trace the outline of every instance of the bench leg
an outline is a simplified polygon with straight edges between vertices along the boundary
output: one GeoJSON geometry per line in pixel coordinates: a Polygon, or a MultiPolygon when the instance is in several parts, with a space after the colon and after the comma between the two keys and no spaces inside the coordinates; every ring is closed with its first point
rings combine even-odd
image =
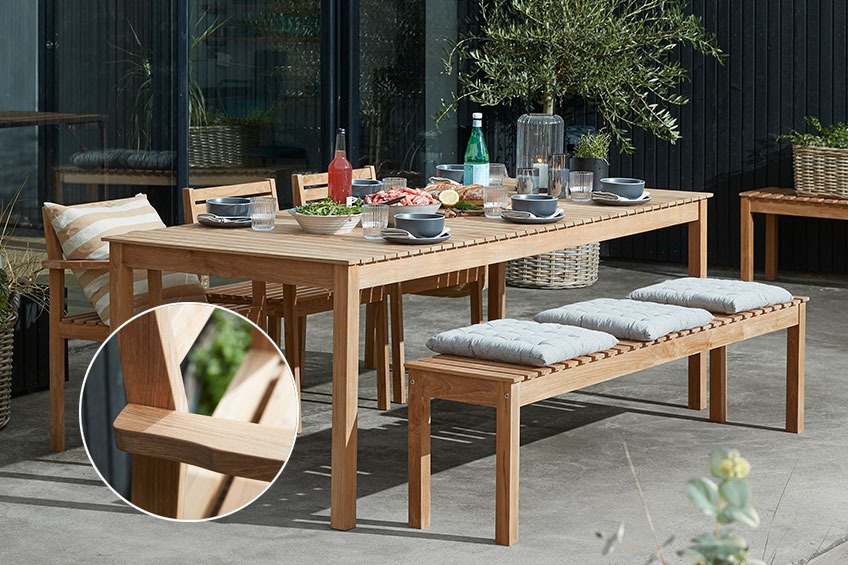
{"type": "Polygon", "coordinates": [[[740,199],[740,276],[742,281],[754,281],[754,224],[750,201],[748,198],[744,197],[740,199]]]}
{"type": "Polygon", "coordinates": [[[496,478],[496,511],[495,540],[497,544],[509,546],[518,542],[519,461],[519,441],[520,409],[519,388],[517,384],[503,387],[497,403],[496,478]]]}
{"type": "Polygon", "coordinates": [[[778,245],[778,216],[774,214],[765,214],[765,279],[772,281],[777,279],[778,245]]]}
{"type": "Polygon", "coordinates": [[[408,432],[408,527],[420,529],[430,527],[431,449],[430,429],[431,409],[431,399],[423,393],[421,383],[416,381],[414,374],[410,374],[409,383],[408,432]]]}
{"type": "Polygon", "coordinates": [[[799,313],[798,324],[789,328],[787,332],[787,351],[786,432],[802,433],[804,425],[804,408],[805,334],[805,317],[806,303],[798,304],[799,313]]]}
{"type": "Polygon", "coordinates": [[[704,410],[707,406],[706,400],[707,384],[706,378],[707,368],[707,357],[705,353],[698,353],[688,357],[688,408],[694,410],[704,410]]]}
{"type": "Polygon", "coordinates": [[[714,349],[710,350],[709,367],[710,379],[709,416],[709,420],[713,422],[724,423],[727,421],[727,347],[719,347],[714,349]]]}

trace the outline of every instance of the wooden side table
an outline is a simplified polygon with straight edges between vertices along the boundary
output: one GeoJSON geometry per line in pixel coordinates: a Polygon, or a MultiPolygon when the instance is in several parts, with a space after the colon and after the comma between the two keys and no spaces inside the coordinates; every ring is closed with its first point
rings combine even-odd
{"type": "Polygon", "coordinates": [[[741,280],[752,281],[754,276],[754,234],[753,213],[764,213],[766,219],[765,264],[765,279],[775,281],[777,274],[778,242],[778,216],[782,215],[818,218],[848,220],[848,200],[843,199],[802,196],[797,195],[794,189],[782,188],[765,188],[740,193],[741,219],[741,280]]]}

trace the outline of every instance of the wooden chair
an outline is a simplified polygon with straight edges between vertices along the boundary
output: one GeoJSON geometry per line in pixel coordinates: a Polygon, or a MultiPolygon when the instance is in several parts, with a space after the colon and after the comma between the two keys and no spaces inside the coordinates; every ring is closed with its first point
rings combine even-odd
{"type": "MultiPolygon", "coordinates": [[[[303,286],[291,287],[295,297],[291,304],[287,304],[285,284],[266,284],[264,288],[264,302],[268,319],[269,335],[279,343],[280,339],[279,327],[282,319],[285,328],[284,335],[286,356],[291,366],[297,384],[300,389],[303,370],[305,351],[306,317],[311,314],[333,310],[333,299],[331,291],[322,288],[303,286]],[[286,308],[291,308],[291,315],[286,315],[286,308]]],[[[360,300],[367,307],[366,324],[375,331],[366,338],[366,349],[372,368],[377,368],[378,398],[378,408],[388,410],[391,404],[389,393],[389,366],[386,352],[388,347],[388,327],[387,310],[384,302],[386,295],[384,288],[362,290],[360,300]]],[[[183,188],[184,219],[186,223],[196,223],[198,214],[204,212],[206,199],[224,196],[253,196],[268,195],[278,197],[275,181],[271,179],[238,185],[230,185],[197,189],[183,188]]],[[[245,281],[213,287],[207,291],[207,299],[213,303],[243,305],[253,303],[255,292],[263,292],[261,284],[245,281]]],[[[354,170],[354,178],[374,178],[373,167],[354,170]]]]}
{"type": "Polygon", "coordinates": [[[254,330],[252,343],[245,358],[211,416],[189,413],[180,365],[215,309],[211,305],[175,304],[150,311],[121,328],[118,337],[128,404],[114,421],[116,445],[132,455],[131,503],[155,514],[176,519],[200,519],[225,514],[244,506],[260,495],[275,478],[292,448],[296,436],[298,405],[289,370],[272,342],[258,330],[254,330]]]}
{"type": "MultiPolygon", "coordinates": [[[[436,276],[413,280],[400,284],[391,285],[385,289],[391,306],[391,332],[390,336],[393,401],[399,403],[406,403],[406,382],[404,364],[402,294],[415,294],[453,298],[466,296],[470,298],[471,324],[483,322],[483,293],[486,283],[486,267],[464,270],[436,276]]],[[[317,173],[308,175],[292,174],[293,200],[296,207],[309,201],[328,197],[328,173],[317,173]]],[[[383,312],[376,312],[369,316],[367,306],[366,311],[366,342],[375,341],[379,331],[374,322],[387,314],[383,312]]],[[[375,178],[373,165],[362,169],[354,169],[353,178],[375,178]]],[[[372,366],[372,350],[366,347],[364,365],[372,366]]]]}
{"type": "Polygon", "coordinates": [[[65,269],[102,269],[107,272],[109,268],[109,260],[64,260],[61,245],[46,213],[42,210],[46,244],[47,260],[42,263],[49,273],[49,367],[50,371],[49,386],[51,423],[50,427],[51,449],[56,452],[65,450],[64,399],[65,369],[65,353],[68,339],[77,339],[103,342],[109,335],[111,329],[104,324],[94,310],[72,315],[68,314],[65,299],[65,269]]]}

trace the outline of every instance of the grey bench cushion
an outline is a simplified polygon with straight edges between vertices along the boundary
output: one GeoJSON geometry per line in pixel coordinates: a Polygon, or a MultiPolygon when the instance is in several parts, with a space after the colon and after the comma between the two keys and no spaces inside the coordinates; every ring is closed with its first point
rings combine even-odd
{"type": "Polygon", "coordinates": [[[433,352],[534,366],[543,366],[603,350],[613,347],[618,341],[614,336],[606,333],[577,327],[557,324],[546,324],[530,321],[510,319],[501,319],[443,332],[429,339],[426,345],[433,352]]]}
{"type": "Polygon", "coordinates": [[[707,278],[684,277],[686,278],[673,279],[635,290],[627,296],[632,299],[706,309],[712,312],[731,314],[775,304],[789,302],[792,298],[791,293],[780,287],[753,282],[707,278]]]}
{"type": "Polygon", "coordinates": [[[643,341],[651,341],[672,332],[702,326],[709,323],[713,318],[712,313],[700,308],[691,308],[625,299],[616,299],[602,298],[568,305],[544,311],[536,315],[534,319],[539,322],[567,324],[607,332],[621,339],[629,339],[643,341]]]}

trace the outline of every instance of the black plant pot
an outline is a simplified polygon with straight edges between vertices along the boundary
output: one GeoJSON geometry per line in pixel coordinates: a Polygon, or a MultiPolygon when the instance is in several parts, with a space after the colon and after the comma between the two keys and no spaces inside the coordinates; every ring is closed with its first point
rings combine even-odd
{"type": "Polygon", "coordinates": [[[572,157],[570,171],[589,171],[593,172],[593,191],[601,191],[600,179],[609,177],[609,165],[605,160],[596,158],[582,158],[572,157]]]}

